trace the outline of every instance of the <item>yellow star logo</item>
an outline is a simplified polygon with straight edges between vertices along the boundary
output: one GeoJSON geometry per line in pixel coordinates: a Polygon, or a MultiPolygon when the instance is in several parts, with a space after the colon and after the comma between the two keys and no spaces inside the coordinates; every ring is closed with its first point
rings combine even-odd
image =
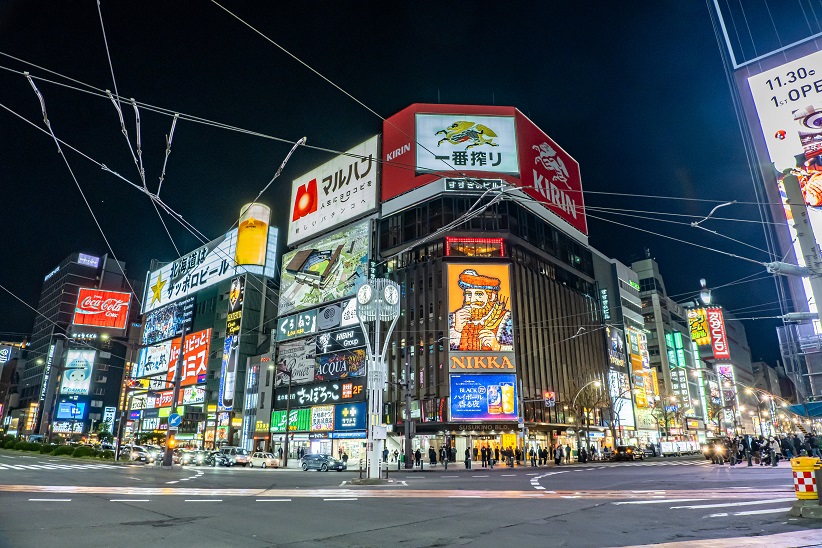
{"type": "Polygon", "coordinates": [[[153,286],[149,286],[153,294],[151,304],[153,304],[156,302],[161,301],[162,295],[161,295],[163,288],[168,281],[162,279],[162,274],[160,273],[156,282],[153,286]]]}

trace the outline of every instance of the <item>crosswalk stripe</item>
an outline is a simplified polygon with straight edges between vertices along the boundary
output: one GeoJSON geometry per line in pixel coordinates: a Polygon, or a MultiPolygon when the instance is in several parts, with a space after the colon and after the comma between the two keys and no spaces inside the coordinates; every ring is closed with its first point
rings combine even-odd
{"type": "Polygon", "coordinates": [[[749,511],[726,513],[728,512],[722,513],[711,514],[705,517],[711,518],[722,517],[728,517],[729,515],[738,516],[744,516],[765,514],[780,513],[788,512],[792,509],[789,507],[785,508],[781,508],[761,510],[749,511]]]}
{"type": "Polygon", "coordinates": [[[611,503],[614,505],[634,505],[655,504],[659,504],[675,502],[704,501],[702,500],[708,500],[704,498],[690,498],[686,499],[660,499],[652,500],[630,501],[623,501],[611,503]]]}

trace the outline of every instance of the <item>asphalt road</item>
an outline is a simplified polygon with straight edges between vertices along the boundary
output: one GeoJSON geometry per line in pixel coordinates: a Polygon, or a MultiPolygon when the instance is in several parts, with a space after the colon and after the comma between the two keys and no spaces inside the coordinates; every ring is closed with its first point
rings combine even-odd
{"type": "Polygon", "coordinates": [[[728,545],[750,545],[759,536],[771,546],[822,544],[822,522],[789,518],[787,510],[795,499],[788,463],[776,468],[712,465],[698,458],[664,459],[633,463],[482,469],[450,466],[448,470],[390,471],[390,484],[366,486],[356,485],[357,471],[319,473],[294,470],[194,467],[166,469],[136,464],[115,465],[0,450],[0,547],[48,546],[62,541],[85,546],[155,546],[161,542],[181,546],[397,546],[424,547],[469,544],[473,546],[623,546],[669,542],[690,546],[703,539],[741,537],[728,545]],[[803,535],[801,542],[789,535],[803,535]],[[768,537],[786,533],[790,537],[768,537]]]}

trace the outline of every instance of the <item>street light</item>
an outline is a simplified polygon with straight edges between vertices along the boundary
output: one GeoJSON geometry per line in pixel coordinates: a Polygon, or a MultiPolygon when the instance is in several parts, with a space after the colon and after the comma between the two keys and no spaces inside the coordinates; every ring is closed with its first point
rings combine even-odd
{"type": "MultiPolygon", "coordinates": [[[[577,398],[586,387],[593,385],[599,388],[602,384],[600,380],[594,380],[587,383],[580,388],[577,392],[572,400],[571,408],[576,410],[575,403],[577,398]]],[[[581,439],[580,441],[579,431],[577,431],[577,448],[579,453],[581,439]]],[[[589,442],[591,440],[586,440],[586,447],[589,442]]],[[[587,422],[587,412],[584,415],[587,422]]]]}

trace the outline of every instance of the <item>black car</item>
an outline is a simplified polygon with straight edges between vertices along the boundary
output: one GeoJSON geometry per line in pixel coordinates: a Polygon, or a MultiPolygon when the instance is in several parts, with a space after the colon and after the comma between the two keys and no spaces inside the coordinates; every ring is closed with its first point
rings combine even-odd
{"type": "Polygon", "coordinates": [[[209,451],[203,460],[203,464],[209,466],[213,467],[218,465],[227,467],[231,467],[231,463],[226,455],[219,451],[209,451]]]}
{"type": "Polygon", "coordinates": [[[301,460],[301,466],[304,471],[312,469],[323,471],[333,470],[342,471],[347,469],[346,464],[341,460],[336,459],[329,455],[325,454],[311,454],[304,456],[301,460]]]}
{"type": "Polygon", "coordinates": [[[727,447],[730,444],[728,438],[708,438],[705,443],[702,444],[702,451],[705,458],[714,462],[719,462],[720,457],[721,455],[723,461],[729,461],[730,456],[727,447]]]}
{"type": "Polygon", "coordinates": [[[627,460],[632,461],[637,459],[644,460],[645,456],[644,452],[635,446],[620,445],[616,447],[612,457],[612,461],[627,460]]]}

